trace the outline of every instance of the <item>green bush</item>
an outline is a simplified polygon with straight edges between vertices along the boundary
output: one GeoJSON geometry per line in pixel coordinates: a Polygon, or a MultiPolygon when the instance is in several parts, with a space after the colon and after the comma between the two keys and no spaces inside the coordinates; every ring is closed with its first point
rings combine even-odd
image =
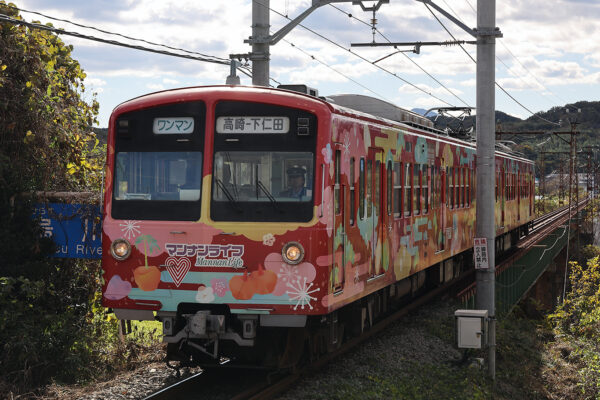
{"type": "Polygon", "coordinates": [[[571,289],[562,303],[553,314],[549,315],[548,319],[554,327],[556,335],[566,337],[566,341],[574,344],[574,351],[570,358],[578,363],[580,392],[587,398],[600,398],[600,258],[596,256],[588,261],[586,267],[574,262],[569,263],[571,271],[569,278],[571,289]]]}

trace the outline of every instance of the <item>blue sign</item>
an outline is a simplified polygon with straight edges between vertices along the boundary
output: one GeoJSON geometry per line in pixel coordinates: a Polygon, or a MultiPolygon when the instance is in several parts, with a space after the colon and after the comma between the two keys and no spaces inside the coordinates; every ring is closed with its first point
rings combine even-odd
{"type": "Polygon", "coordinates": [[[102,257],[101,234],[101,215],[99,205],[50,203],[35,204],[34,218],[39,218],[44,237],[52,238],[57,246],[57,252],[52,256],[63,258],[83,258],[98,259],[102,257]]]}

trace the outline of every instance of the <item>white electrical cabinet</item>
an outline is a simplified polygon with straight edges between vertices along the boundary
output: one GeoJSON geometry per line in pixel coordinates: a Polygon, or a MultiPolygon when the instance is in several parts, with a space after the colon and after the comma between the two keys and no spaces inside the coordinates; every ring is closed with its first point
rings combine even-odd
{"type": "Polygon", "coordinates": [[[478,349],[487,345],[487,340],[488,310],[455,310],[455,317],[457,343],[459,348],[474,348],[478,349]]]}

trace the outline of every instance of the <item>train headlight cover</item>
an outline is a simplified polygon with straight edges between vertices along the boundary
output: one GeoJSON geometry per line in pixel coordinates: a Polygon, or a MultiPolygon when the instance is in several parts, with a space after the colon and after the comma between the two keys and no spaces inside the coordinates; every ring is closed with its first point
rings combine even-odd
{"type": "Polygon", "coordinates": [[[292,265],[296,265],[302,262],[305,253],[303,247],[297,242],[289,242],[283,246],[282,251],[282,255],[285,262],[292,265]]]}
{"type": "Polygon", "coordinates": [[[110,248],[112,256],[117,260],[122,261],[126,259],[130,256],[131,252],[131,246],[127,240],[120,238],[113,241],[110,248]]]}

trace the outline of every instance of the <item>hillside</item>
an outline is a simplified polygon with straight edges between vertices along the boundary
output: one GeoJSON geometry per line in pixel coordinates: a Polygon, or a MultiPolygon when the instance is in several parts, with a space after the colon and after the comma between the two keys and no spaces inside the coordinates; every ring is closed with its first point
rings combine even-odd
{"type": "MultiPolygon", "coordinates": [[[[529,158],[538,161],[541,151],[568,151],[569,146],[565,141],[571,138],[566,135],[560,135],[564,140],[559,139],[559,135],[551,135],[552,132],[570,132],[574,122],[574,129],[580,133],[577,137],[577,150],[590,150],[587,147],[600,145],[598,134],[600,130],[600,101],[591,102],[582,101],[571,104],[567,104],[563,107],[554,107],[547,111],[539,112],[524,120],[512,116],[497,110],[496,117],[497,131],[510,132],[537,131],[547,131],[548,135],[503,135],[502,140],[515,142],[514,150],[522,152],[529,158]]],[[[430,119],[435,122],[437,128],[442,129],[449,127],[456,129],[462,126],[463,131],[467,131],[475,125],[475,116],[466,117],[463,121],[441,116],[437,118],[431,117],[430,119]]],[[[547,154],[545,158],[545,169],[547,174],[557,169],[560,163],[564,162],[565,155],[547,154]]],[[[597,154],[594,159],[598,160],[597,154]]],[[[579,166],[582,172],[583,167],[579,166]]]]}

